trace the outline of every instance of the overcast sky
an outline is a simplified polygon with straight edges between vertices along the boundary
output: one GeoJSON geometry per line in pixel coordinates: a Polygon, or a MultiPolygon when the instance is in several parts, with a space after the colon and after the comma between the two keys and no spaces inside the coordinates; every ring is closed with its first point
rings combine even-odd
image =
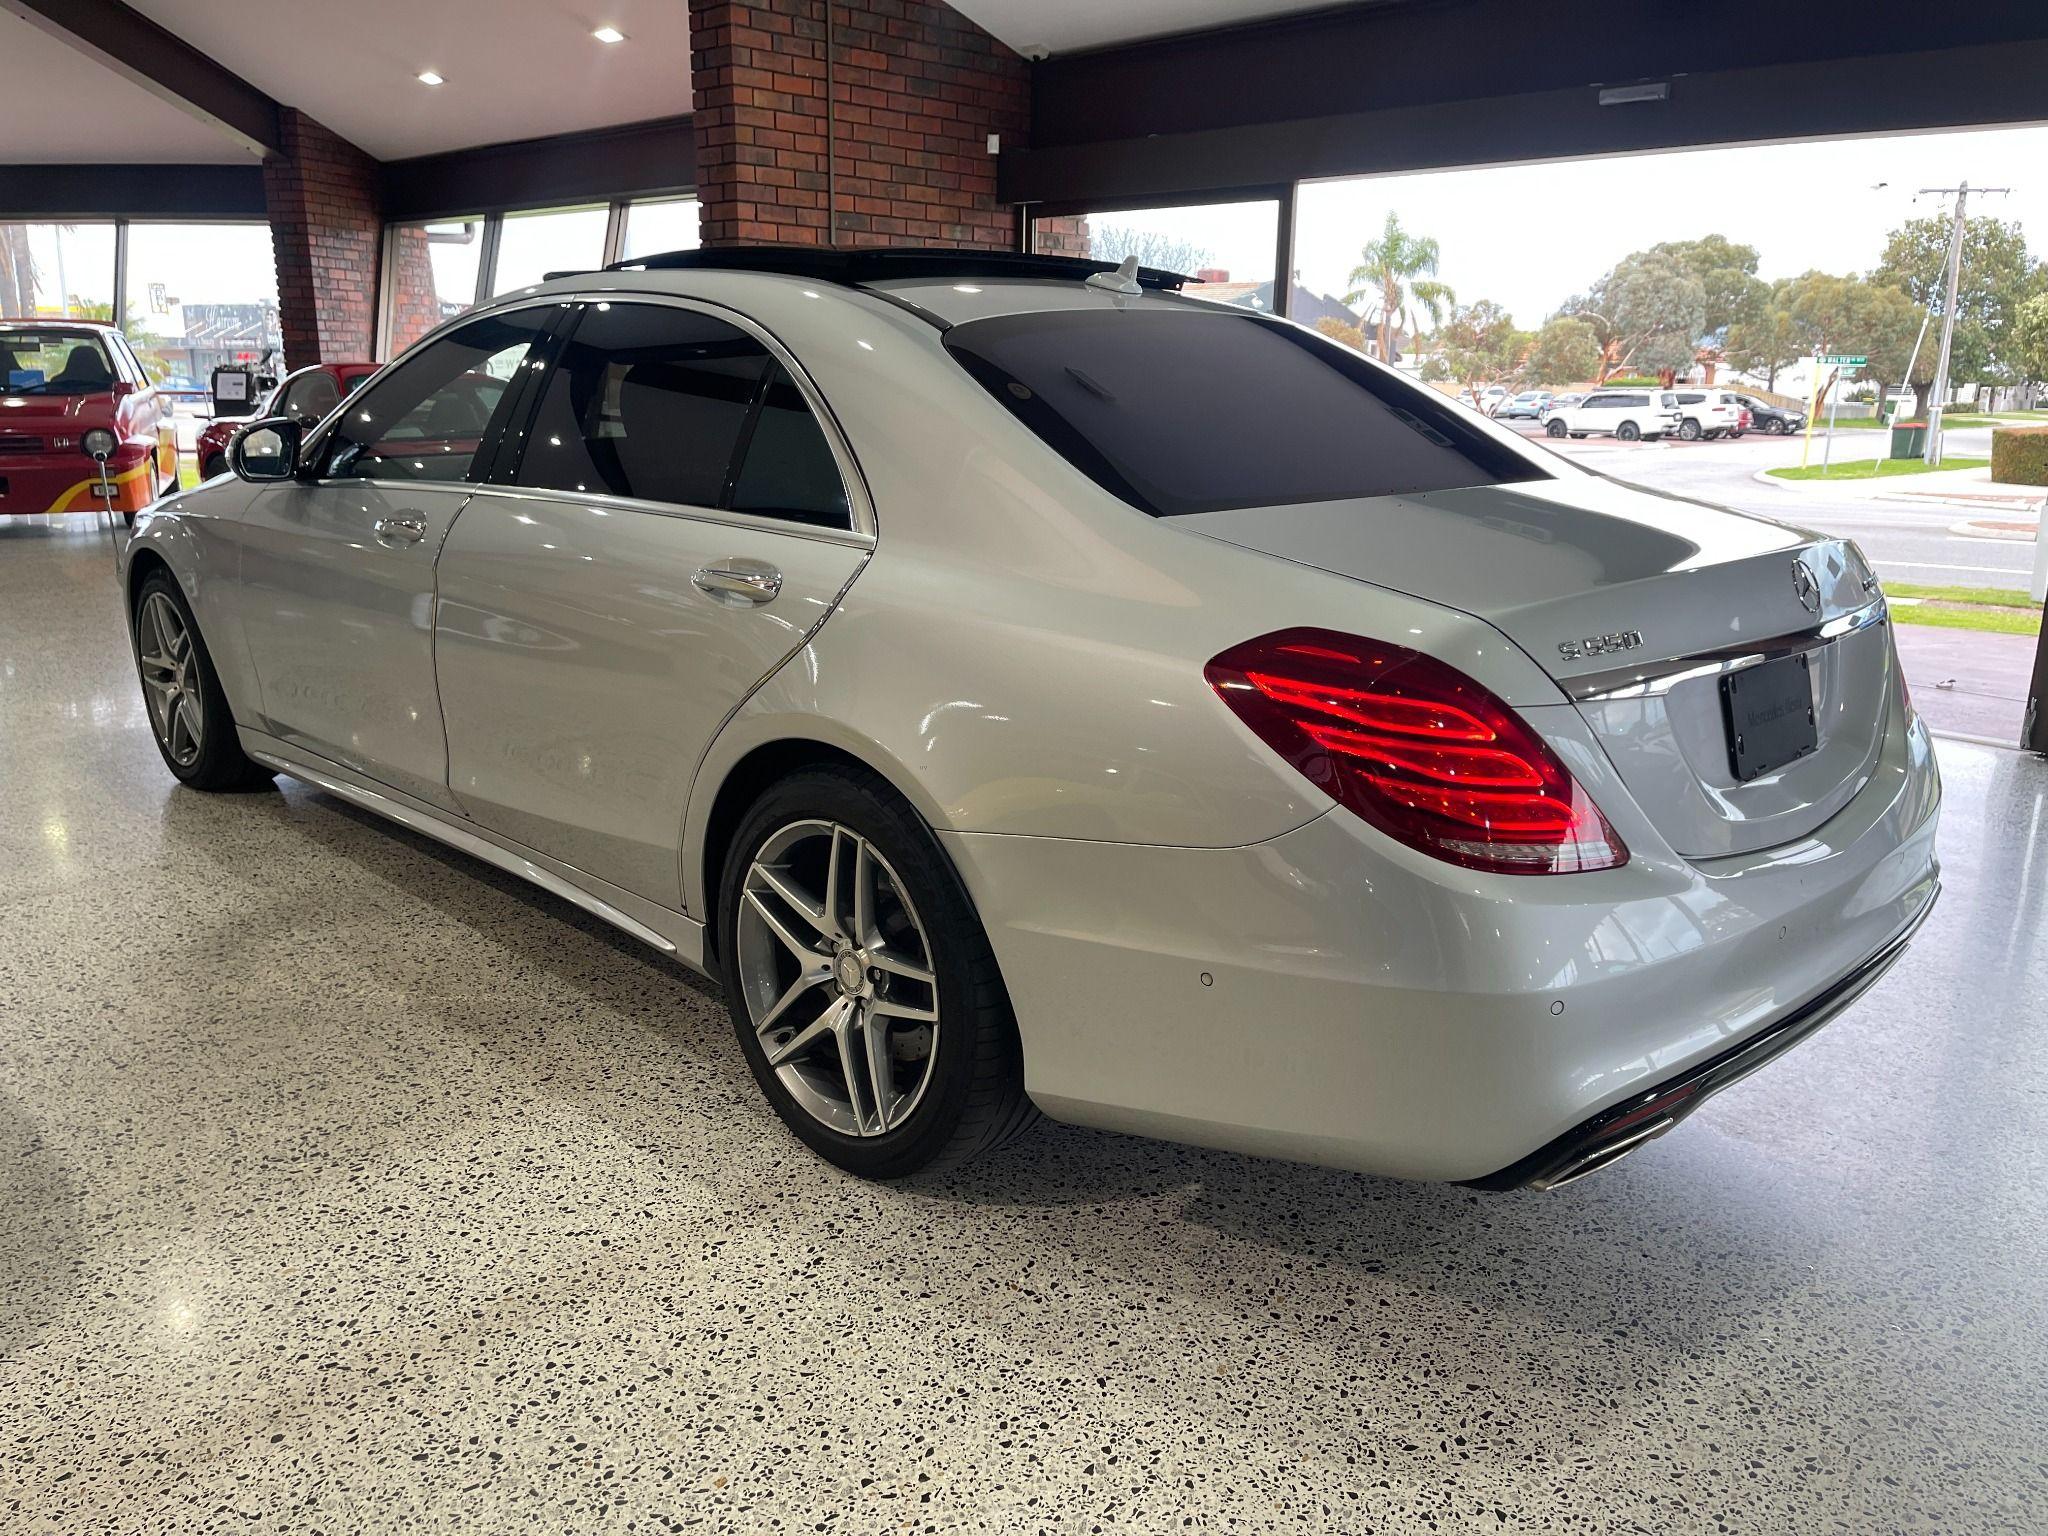
{"type": "MultiPolygon", "coordinates": [[[[1404,227],[1437,238],[1443,255],[1439,275],[1465,301],[1494,298],[1530,328],[1630,252],[1661,241],[1719,233],[1757,247],[1766,280],[1818,269],[1837,273],[1864,272],[1876,264],[1888,231],[1911,217],[1946,211],[1942,199],[1913,196],[1921,186],[2011,186],[2011,196],[1972,199],[1971,210],[2021,222],[2038,257],[2048,257],[2048,128],[1927,134],[1824,143],[1634,155],[1610,159],[1305,184],[1298,201],[1297,260],[1305,284],[1341,297],[1361,243],[1379,233],[1389,209],[1399,213],[1404,227]]],[[[1274,217],[1270,205],[1099,218],[1152,225],[1200,242],[1237,278],[1271,276],[1274,217]]]]}

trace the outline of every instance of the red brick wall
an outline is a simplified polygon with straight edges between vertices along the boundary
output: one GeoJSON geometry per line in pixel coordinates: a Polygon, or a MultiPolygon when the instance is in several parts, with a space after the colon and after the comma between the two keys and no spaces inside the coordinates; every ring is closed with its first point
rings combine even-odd
{"type": "Polygon", "coordinates": [[[426,230],[417,226],[397,226],[391,232],[392,266],[387,278],[391,325],[389,352],[393,357],[438,325],[443,318],[431,263],[430,246],[426,230]]]}
{"type": "Polygon", "coordinates": [[[705,244],[752,242],[861,245],[928,244],[1004,249],[1015,246],[1014,214],[995,200],[996,160],[987,151],[988,134],[1001,134],[1008,147],[1021,144],[1028,120],[1028,67],[1022,59],[939,0],[690,0],[702,228],[705,244]],[[831,109],[828,120],[826,37],[828,2],[832,28],[831,109]],[[829,223],[828,186],[836,179],[829,223]]]}
{"type": "Polygon", "coordinates": [[[266,159],[263,172],[277,274],[286,368],[295,368],[316,362],[368,359],[374,356],[381,229],[378,167],[372,159],[296,109],[280,108],[280,154],[266,159]]]}

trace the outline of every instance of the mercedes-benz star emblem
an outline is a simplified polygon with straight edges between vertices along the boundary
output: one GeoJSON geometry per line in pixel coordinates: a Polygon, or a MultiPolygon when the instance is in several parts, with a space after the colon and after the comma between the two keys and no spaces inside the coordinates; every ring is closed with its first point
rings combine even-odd
{"type": "Polygon", "coordinates": [[[1796,558],[1792,564],[1792,578],[1795,592],[1803,607],[1817,615],[1822,610],[1822,599],[1819,581],[1810,565],[1802,558],[1796,558]]]}

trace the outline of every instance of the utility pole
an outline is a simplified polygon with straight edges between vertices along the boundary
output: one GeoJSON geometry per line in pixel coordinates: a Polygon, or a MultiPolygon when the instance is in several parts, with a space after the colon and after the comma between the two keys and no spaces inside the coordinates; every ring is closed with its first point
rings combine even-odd
{"type": "MultiPolygon", "coordinates": [[[[1949,387],[1949,374],[1958,295],[1961,258],[1966,226],[1966,205],[1971,189],[1966,180],[1954,188],[1920,189],[1919,195],[1954,195],[1955,203],[1946,274],[1943,322],[1928,416],[1924,461],[1930,468],[1938,466],[1942,458],[1942,418],[1944,401],[1949,387]]],[[[2009,192],[2010,188],[1979,188],[1980,195],[2009,192]]]]}

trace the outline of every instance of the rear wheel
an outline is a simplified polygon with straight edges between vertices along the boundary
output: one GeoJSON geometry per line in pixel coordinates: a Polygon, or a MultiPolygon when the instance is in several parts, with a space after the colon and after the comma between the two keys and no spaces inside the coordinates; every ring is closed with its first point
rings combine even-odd
{"type": "Polygon", "coordinates": [[[240,749],[233,718],[207,651],[181,589],[167,571],[160,570],[147,577],[138,593],[133,634],[136,659],[154,739],[167,766],[180,781],[198,790],[217,791],[256,787],[273,780],[273,773],[250,760],[240,749]]]}
{"type": "Polygon", "coordinates": [[[1696,419],[1688,418],[1683,421],[1677,435],[1684,441],[1698,441],[1703,434],[1700,425],[1696,419]]]}
{"type": "Polygon", "coordinates": [[[227,472],[228,467],[224,455],[215,454],[208,457],[201,466],[201,479],[213,479],[227,472]]]}
{"type": "Polygon", "coordinates": [[[1638,424],[1632,421],[1624,421],[1617,426],[1615,433],[1617,439],[1623,441],[1635,441],[1640,439],[1642,434],[1638,424]]]}
{"type": "Polygon", "coordinates": [[[858,1176],[887,1180],[957,1164],[1007,1141],[1037,1119],[1023,1088],[1021,1050],[1004,988],[985,934],[952,866],[930,830],[879,776],[862,769],[831,767],[802,771],[769,790],[748,813],[734,838],[721,881],[719,952],[729,1010],[751,1071],[783,1122],[821,1157],[858,1176]]]}
{"type": "Polygon", "coordinates": [[[1552,438],[1564,438],[1569,434],[1565,423],[1560,420],[1552,420],[1546,426],[1546,434],[1552,438]]]}

